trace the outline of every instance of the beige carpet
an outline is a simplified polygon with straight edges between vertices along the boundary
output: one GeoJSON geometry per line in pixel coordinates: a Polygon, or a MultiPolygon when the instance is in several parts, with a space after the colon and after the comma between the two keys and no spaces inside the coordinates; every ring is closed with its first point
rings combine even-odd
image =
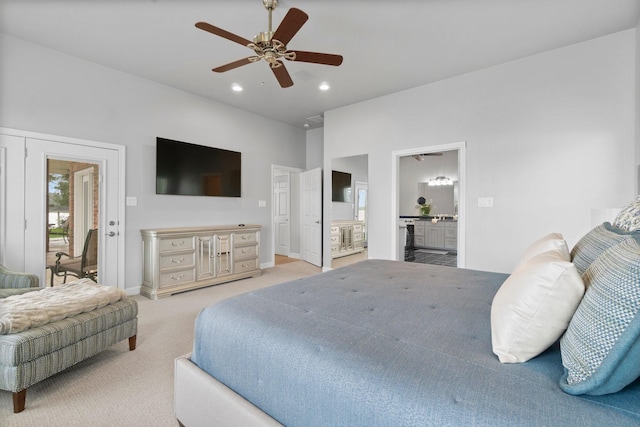
{"type": "Polygon", "coordinates": [[[27,394],[25,412],[13,414],[11,393],[0,390],[0,426],[133,426],[176,427],[177,423],[173,415],[173,364],[175,357],[190,352],[192,347],[194,320],[201,309],[225,298],[252,290],[310,275],[319,273],[320,269],[300,260],[264,270],[261,277],[247,279],[188,292],[154,301],[138,296],[134,297],[139,303],[139,317],[137,349],[129,353],[126,340],[83,362],[29,388],[27,394]]]}

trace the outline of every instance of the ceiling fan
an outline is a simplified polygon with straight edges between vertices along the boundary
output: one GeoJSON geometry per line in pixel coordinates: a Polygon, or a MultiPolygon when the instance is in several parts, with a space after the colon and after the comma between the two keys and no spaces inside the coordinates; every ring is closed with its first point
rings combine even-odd
{"type": "Polygon", "coordinates": [[[272,31],[272,12],[277,7],[278,0],[263,0],[264,7],[269,11],[268,30],[257,34],[251,41],[205,22],[197,22],[195,27],[240,44],[253,50],[255,55],[251,56],[214,68],[213,72],[221,73],[264,59],[269,65],[281,87],[285,88],[293,85],[293,82],[281,59],[327,65],[339,66],[344,59],[341,55],[295,50],[288,50],[287,45],[308,19],[308,15],[300,9],[291,8],[287,13],[275,32],[272,31]]]}

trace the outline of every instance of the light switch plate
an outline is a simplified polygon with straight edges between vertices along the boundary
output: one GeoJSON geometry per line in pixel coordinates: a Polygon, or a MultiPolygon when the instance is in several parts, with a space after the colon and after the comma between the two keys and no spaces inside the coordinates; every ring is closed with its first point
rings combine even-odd
{"type": "Polygon", "coordinates": [[[266,201],[264,200],[259,200],[258,203],[258,207],[266,207],[266,201]]]}
{"type": "Polygon", "coordinates": [[[478,207],[484,207],[486,208],[493,207],[493,198],[491,197],[480,197],[482,198],[478,198],[478,207]]]}
{"type": "Polygon", "coordinates": [[[126,206],[137,206],[137,197],[126,197],[126,206]]]}

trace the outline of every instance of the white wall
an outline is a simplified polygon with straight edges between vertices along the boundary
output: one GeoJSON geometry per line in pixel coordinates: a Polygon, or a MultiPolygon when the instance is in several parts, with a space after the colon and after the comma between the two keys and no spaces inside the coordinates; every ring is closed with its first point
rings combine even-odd
{"type": "MultiPolygon", "coordinates": [[[[593,208],[621,206],[631,200],[635,192],[634,85],[635,30],[629,30],[399,93],[326,112],[324,132],[324,165],[330,165],[331,158],[369,153],[369,257],[393,259],[392,240],[394,235],[391,200],[392,150],[467,141],[466,196],[466,268],[510,272],[526,245],[548,232],[563,232],[571,247],[590,227],[590,213],[593,208]],[[493,197],[494,208],[478,208],[478,197],[493,197]]],[[[324,242],[329,242],[329,230],[324,226],[324,242]]]]}
{"type": "Polygon", "coordinates": [[[635,64],[635,96],[636,94],[635,103],[635,140],[636,144],[635,153],[636,175],[636,194],[640,196],[640,20],[636,27],[635,54],[636,61],[635,64]]]}
{"type": "Polygon", "coordinates": [[[126,287],[131,290],[140,286],[142,274],[140,229],[145,228],[220,224],[255,223],[263,225],[260,261],[265,263],[272,259],[271,200],[270,177],[272,164],[305,168],[305,131],[159,84],[2,35],[0,39],[2,74],[0,81],[0,127],[12,128],[123,145],[127,146],[127,171],[126,194],[139,198],[137,207],[127,207],[126,252],[126,287]],[[155,136],[240,151],[243,157],[242,198],[225,198],[155,195],[155,136]],[[257,200],[267,200],[267,207],[259,209],[257,200]]]}
{"type": "Polygon", "coordinates": [[[324,133],[324,128],[318,128],[307,131],[306,138],[306,166],[307,170],[314,169],[314,168],[323,167],[324,133]]]}

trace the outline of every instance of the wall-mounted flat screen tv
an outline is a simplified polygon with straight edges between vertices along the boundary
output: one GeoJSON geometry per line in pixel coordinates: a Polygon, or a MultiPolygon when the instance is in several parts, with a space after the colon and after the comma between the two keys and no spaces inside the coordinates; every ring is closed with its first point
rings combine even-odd
{"type": "Polygon", "coordinates": [[[352,178],[350,173],[337,171],[333,170],[332,173],[332,202],[345,202],[352,203],[352,178]]]}
{"type": "Polygon", "coordinates": [[[156,147],[156,194],[206,196],[241,197],[241,153],[228,150],[182,142],[158,137],[156,147]]]}

